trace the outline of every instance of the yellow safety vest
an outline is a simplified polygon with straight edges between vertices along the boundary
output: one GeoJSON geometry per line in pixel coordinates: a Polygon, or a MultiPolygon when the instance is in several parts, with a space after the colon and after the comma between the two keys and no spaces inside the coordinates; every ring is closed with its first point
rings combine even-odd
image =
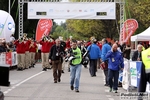
{"type": "Polygon", "coordinates": [[[147,49],[143,51],[142,52],[142,60],[145,66],[145,71],[146,73],[150,73],[150,48],[147,49]]]}
{"type": "Polygon", "coordinates": [[[143,45],[142,48],[143,52],[145,49],[145,47],[143,45]]]}
{"type": "Polygon", "coordinates": [[[72,64],[75,65],[80,64],[82,60],[81,51],[78,47],[74,50],[72,49],[74,54],[75,53],[77,54],[75,55],[74,55],[76,59],[72,60],[72,64]]]}

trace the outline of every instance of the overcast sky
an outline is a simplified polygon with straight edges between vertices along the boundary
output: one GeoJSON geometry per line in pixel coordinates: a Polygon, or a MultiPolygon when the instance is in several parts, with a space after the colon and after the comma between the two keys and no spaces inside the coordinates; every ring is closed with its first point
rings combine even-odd
{"type": "Polygon", "coordinates": [[[62,21],[63,23],[67,20],[60,19],[55,19],[54,21],[59,25],[60,25],[62,21]]]}

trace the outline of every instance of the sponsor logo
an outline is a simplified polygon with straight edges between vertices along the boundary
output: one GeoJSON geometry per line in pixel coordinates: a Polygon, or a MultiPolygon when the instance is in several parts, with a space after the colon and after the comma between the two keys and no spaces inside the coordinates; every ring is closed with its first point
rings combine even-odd
{"type": "Polygon", "coordinates": [[[35,10],[31,9],[28,11],[32,12],[35,10]]]}
{"type": "Polygon", "coordinates": [[[53,9],[49,9],[49,12],[53,12],[53,9]]]}
{"type": "Polygon", "coordinates": [[[4,24],[1,24],[0,22],[0,28],[4,28],[4,24]]]}

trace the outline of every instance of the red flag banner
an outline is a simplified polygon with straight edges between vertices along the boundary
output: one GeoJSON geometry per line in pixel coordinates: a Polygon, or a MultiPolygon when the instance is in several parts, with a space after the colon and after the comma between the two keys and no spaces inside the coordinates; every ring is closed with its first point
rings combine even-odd
{"type": "Polygon", "coordinates": [[[42,37],[44,35],[48,36],[51,30],[53,25],[53,21],[50,19],[40,19],[37,25],[36,32],[36,41],[39,41],[42,37]]]}
{"type": "Polygon", "coordinates": [[[120,36],[120,42],[127,42],[134,33],[138,27],[138,22],[134,19],[129,19],[125,21],[122,28],[120,36]]]}

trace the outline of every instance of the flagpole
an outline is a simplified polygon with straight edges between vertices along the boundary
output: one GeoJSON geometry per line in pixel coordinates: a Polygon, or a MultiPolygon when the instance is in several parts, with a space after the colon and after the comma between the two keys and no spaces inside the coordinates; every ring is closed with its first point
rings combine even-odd
{"type": "Polygon", "coordinates": [[[8,11],[10,15],[10,0],[9,1],[9,5],[7,6],[9,6],[8,11]]]}

